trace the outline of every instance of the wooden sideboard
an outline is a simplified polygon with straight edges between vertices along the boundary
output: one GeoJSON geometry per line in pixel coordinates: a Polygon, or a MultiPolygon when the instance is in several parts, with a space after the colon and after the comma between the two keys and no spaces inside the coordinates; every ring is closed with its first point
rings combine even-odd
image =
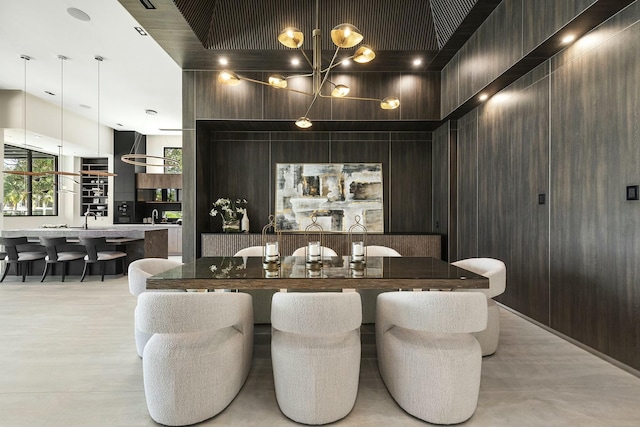
{"type": "MultiPolygon", "coordinates": [[[[413,256],[432,257],[441,259],[441,247],[442,235],[438,234],[367,234],[365,245],[377,245],[390,247],[396,250],[403,256],[413,256]]],[[[232,256],[241,249],[251,246],[262,246],[262,235],[258,233],[202,233],[201,238],[202,252],[201,256],[205,257],[212,256],[232,256]]],[[[323,235],[323,246],[331,248],[340,256],[349,255],[349,234],[343,233],[327,233],[323,235]]],[[[290,255],[294,250],[307,245],[308,237],[303,233],[282,233],[281,255],[290,255]]]]}

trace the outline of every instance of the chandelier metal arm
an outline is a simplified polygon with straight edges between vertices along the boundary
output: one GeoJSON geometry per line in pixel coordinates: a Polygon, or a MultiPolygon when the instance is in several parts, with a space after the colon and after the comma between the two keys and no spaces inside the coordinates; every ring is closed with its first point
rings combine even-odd
{"type": "Polygon", "coordinates": [[[360,97],[346,96],[337,98],[333,96],[320,94],[320,96],[324,98],[345,99],[355,100],[366,101],[380,102],[383,100],[379,99],[373,98],[360,97]]]}
{"type": "MultiPolygon", "coordinates": [[[[276,88],[279,90],[284,90],[301,94],[309,96],[314,96],[314,93],[310,92],[307,92],[295,89],[289,88],[276,88]]],[[[267,86],[272,87],[269,83],[258,80],[253,79],[239,76],[238,79],[243,80],[267,86]]],[[[294,76],[297,77],[299,76],[294,76]]]]}
{"type": "Polygon", "coordinates": [[[293,79],[293,78],[308,77],[312,77],[313,75],[312,73],[309,73],[305,74],[298,74],[285,77],[286,80],[293,79]]]}
{"type": "Polygon", "coordinates": [[[306,53],[302,48],[299,48],[300,51],[304,57],[310,67],[311,66],[313,69],[313,65],[311,60],[306,53]]]}
{"type": "Polygon", "coordinates": [[[329,66],[320,72],[325,73],[349,60],[353,59],[356,56],[354,55],[347,57],[329,66]]]}

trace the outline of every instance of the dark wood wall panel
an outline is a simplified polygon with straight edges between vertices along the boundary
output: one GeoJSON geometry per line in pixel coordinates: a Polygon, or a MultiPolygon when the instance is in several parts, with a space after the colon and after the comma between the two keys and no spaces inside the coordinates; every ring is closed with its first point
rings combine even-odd
{"type": "Polygon", "coordinates": [[[432,196],[432,160],[431,133],[410,134],[392,134],[390,194],[390,206],[402,208],[395,210],[391,209],[389,213],[390,217],[389,228],[391,232],[427,232],[431,230],[432,218],[431,200],[432,196]],[[417,193],[422,196],[416,198],[417,193]]]}
{"type": "Polygon", "coordinates": [[[421,73],[420,74],[402,73],[399,82],[400,89],[399,96],[401,103],[399,110],[401,120],[417,120],[422,119],[435,120],[439,120],[441,116],[440,111],[440,72],[421,73]]]}
{"type": "Polygon", "coordinates": [[[460,103],[458,94],[459,74],[459,59],[460,55],[458,52],[443,69],[441,73],[441,117],[445,117],[455,109],[460,103]]]}
{"type": "Polygon", "coordinates": [[[183,161],[183,185],[182,199],[183,221],[183,238],[182,242],[183,260],[188,261],[195,260],[200,244],[199,239],[195,239],[201,218],[199,214],[198,201],[196,195],[202,178],[197,175],[198,165],[196,159],[197,155],[195,111],[196,94],[195,73],[191,72],[182,72],[182,89],[183,99],[182,103],[183,127],[182,137],[183,141],[182,157],[183,161]]]}
{"type": "MultiPolygon", "coordinates": [[[[640,261],[640,202],[625,201],[625,186],[640,183],[640,86],[637,78],[640,74],[640,8],[636,3],[629,12],[636,22],[599,46],[557,69],[552,76],[552,147],[551,308],[552,327],[635,368],[640,370],[640,261]]],[[[615,20],[606,30],[610,35],[625,27],[616,28],[615,20]]]]}
{"type": "MultiPolygon", "coordinates": [[[[219,72],[213,71],[197,71],[196,76],[196,119],[222,118],[229,119],[263,119],[263,104],[262,99],[264,86],[244,81],[238,86],[225,86],[218,83],[217,79],[219,72]]],[[[243,73],[245,77],[257,79],[262,78],[262,73],[243,73]]]]}
{"type": "MultiPolygon", "coordinates": [[[[360,101],[345,99],[317,98],[308,115],[311,120],[332,120],[336,121],[353,120],[373,121],[380,120],[440,120],[440,73],[430,72],[407,74],[396,72],[370,72],[340,73],[336,72],[331,75],[332,81],[348,85],[351,90],[349,96],[380,99],[390,96],[398,96],[401,101],[401,108],[394,110],[382,110],[379,105],[379,101],[360,101]]],[[[293,92],[271,88],[263,85],[244,81],[239,85],[231,87],[217,83],[218,71],[195,71],[197,94],[195,101],[195,119],[221,119],[294,120],[305,115],[313,97],[293,92]]],[[[289,88],[308,92],[312,90],[310,78],[294,78],[288,80],[289,88]]],[[[241,76],[258,80],[265,81],[270,73],[245,73],[241,76]]],[[[330,93],[328,82],[322,93],[330,93]]]]}
{"type": "MultiPolygon", "coordinates": [[[[473,142],[477,143],[478,256],[496,257],[506,261],[508,275],[506,292],[498,299],[507,305],[635,369],[640,369],[640,292],[637,285],[640,281],[640,202],[625,201],[625,186],[639,183],[640,91],[636,76],[640,75],[640,3],[635,2],[588,35],[591,44],[577,43],[536,68],[504,90],[503,97],[495,97],[458,121],[459,237],[461,257],[475,255],[472,251],[465,254],[464,244],[474,245],[474,228],[465,226],[466,218],[475,215],[473,202],[462,194],[473,193],[473,179],[465,174],[473,167],[473,142]],[[473,136],[473,112],[477,113],[478,135],[473,136]],[[546,204],[538,204],[538,194],[545,194],[546,204]]],[[[578,11],[585,2],[570,2],[578,11]]],[[[438,168],[434,147],[434,173],[438,168]]],[[[525,1],[526,9],[535,1],[525,1]]]]}
{"type": "MultiPolygon", "coordinates": [[[[308,95],[268,87],[264,87],[264,119],[269,120],[279,119],[294,121],[306,114],[308,108],[311,104],[313,97],[308,95]]],[[[315,102],[307,116],[312,120],[329,120],[331,117],[331,99],[323,98],[319,98],[315,102]]],[[[293,78],[288,80],[288,88],[306,92],[313,92],[312,83],[311,78],[293,78]]],[[[264,73],[261,80],[266,81],[270,73],[264,73]]]]}
{"type": "MultiPolygon", "coordinates": [[[[331,78],[333,82],[347,85],[350,89],[349,96],[380,99],[390,96],[400,97],[400,73],[332,73],[331,78]]],[[[332,120],[400,120],[400,109],[386,110],[381,109],[379,101],[359,101],[347,99],[331,99],[332,113],[332,120]]],[[[421,110],[419,113],[425,114],[421,110]]]]}
{"type": "MultiPolygon", "coordinates": [[[[447,122],[433,133],[432,153],[433,159],[433,169],[432,182],[433,192],[432,199],[433,213],[431,231],[438,233],[447,234],[448,227],[449,205],[449,141],[450,123],[447,122]]],[[[446,254],[448,249],[443,243],[443,254],[446,254]]]]}
{"type": "Polygon", "coordinates": [[[483,256],[489,256],[503,260],[507,266],[507,290],[498,300],[539,321],[548,325],[548,205],[538,205],[538,194],[548,194],[548,146],[549,142],[548,123],[548,104],[549,80],[544,79],[524,90],[513,93],[507,99],[490,101],[480,110],[478,135],[479,147],[478,187],[479,253],[483,256]]]}
{"type": "Polygon", "coordinates": [[[462,119],[458,121],[458,220],[458,246],[457,259],[469,258],[478,256],[478,190],[477,186],[478,180],[478,130],[477,109],[469,113],[462,119]]]}
{"type": "MultiPolygon", "coordinates": [[[[270,174],[269,153],[269,133],[259,133],[241,134],[236,138],[231,138],[227,135],[211,132],[209,143],[210,147],[207,168],[209,172],[210,192],[201,195],[200,198],[208,199],[209,211],[213,203],[220,197],[227,197],[232,199],[247,198],[251,232],[260,232],[269,214],[270,193],[269,178],[270,174]]],[[[221,220],[218,216],[210,219],[212,223],[209,231],[221,231],[221,220]]]]}
{"type": "Polygon", "coordinates": [[[459,101],[462,102],[468,99],[510,67],[522,57],[522,0],[503,0],[460,51],[459,84],[459,101]]]}
{"type": "Polygon", "coordinates": [[[586,9],[595,1],[593,0],[523,0],[523,45],[525,54],[531,51],[536,47],[586,9]]]}

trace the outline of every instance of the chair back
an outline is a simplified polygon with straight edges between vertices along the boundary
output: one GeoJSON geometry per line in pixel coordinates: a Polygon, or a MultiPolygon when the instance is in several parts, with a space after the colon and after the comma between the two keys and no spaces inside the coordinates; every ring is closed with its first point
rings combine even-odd
{"type": "Polygon", "coordinates": [[[372,256],[397,257],[401,257],[401,254],[395,250],[391,248],[384,246],[373,245],[365,246],[365,252],[366,256],[372,256]]]}
{"type": "Polygon", "coordinates": [[[489,289],[475,289],[472,291],[479,291],[484,293],[488,298],[492,298],[505,292],[506,286],[506,266],[502,261],[492,258],[470,258],[457,261],[451,264],[483,276],[489,278],[489,289]]]}
{"type": "Polygon", "coordinates": [[[246,256],[251,257],[262,256],[263,254],[263,246],[251,246],[242,249],[235,253],[234,257],[242,257],[246,256]]]}
{"type": "Polygon", "coordinates": [[[484,295],[477,292],[462,293],[456,292],[387,292],[379,295],[377,301],[378,316],[376,323],[382,318],[385,324],[377,325],[384,331],[388,330],[395,325],[408,329],[442,334],[455,333],[468,333],[477,332],[485,329],[487,324],[487,303],[484,295]]]}
{"type": "Polygon", "coordinates": [[[87,261],[98,261],[97,247],[106,245],[106,237],[79,237],[80,244],[84,246],[87,252],[87,261]]]}
{"type": "Polygon", "coordinates": [[[17,247],[19,245],[25,245],[29,243],[27,237],[0,237],[0,245],[4,246],[8,261],[18,261],[18,253],[19,251],[17,247]]]}
{"type": "Polygon", "coordinates": [[[40,243],[45,247],[49,261],[58,261],[58,247],[63,245],[67,243],[67,242],[65,237],[56,237],[52,238],[40,237],[40,243]]]}
{"type": "Polygon", "coordinates": [[[354,292],[319,292],[309,293],[287,292],[280,292],[273,294],[271,320],[273,328],[286,332],[313,336],[339,334],[354,330],[360,327],[362,319],[362,311],[360,295],[354,292]]]}
{"type": "MultiPolygon", "coordinates": [[[[324,257],[336,257],[338,256],[336,252],[332,249],[324,246],[321,246],[321,256],[324,257]]],[[[305,256],[307,248],[308,247],[304,246],[299,248],[298,248],[293,252],[291,256],[305,256]]]]}
{"type": "Polygon", "coordinates": [[[188,292],[184,293],[164,292],[144,292],[138,296],[138,315],[136,319],[136,325],[142,332],[165,334],[176,334],[221,329],[229,327],[233,327],[244,333],[249,331],[242,330],[253,326],[252,297],[245,293],[212,293],[188,292]]]}
{"type": "Polygon", "coordinates": [[[128,280],[130,292],[132,295],[137,296],[146,291],[146,280],[150,277],[159,274],[176,267],[183,265],[181,262],[173,260],[161,258],[146,258],[136,260],[130,263],[128,267],[128,280]]]}

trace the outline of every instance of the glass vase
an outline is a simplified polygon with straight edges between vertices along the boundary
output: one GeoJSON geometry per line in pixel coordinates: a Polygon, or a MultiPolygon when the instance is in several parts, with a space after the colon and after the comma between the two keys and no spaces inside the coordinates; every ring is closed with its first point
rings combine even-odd
{"type": "Polygon", "coordinates": [[[222,231],[225,233],[239,233],[240,231],[240,222],[238,219],[224,220],[223,218],[222,231]]]}

